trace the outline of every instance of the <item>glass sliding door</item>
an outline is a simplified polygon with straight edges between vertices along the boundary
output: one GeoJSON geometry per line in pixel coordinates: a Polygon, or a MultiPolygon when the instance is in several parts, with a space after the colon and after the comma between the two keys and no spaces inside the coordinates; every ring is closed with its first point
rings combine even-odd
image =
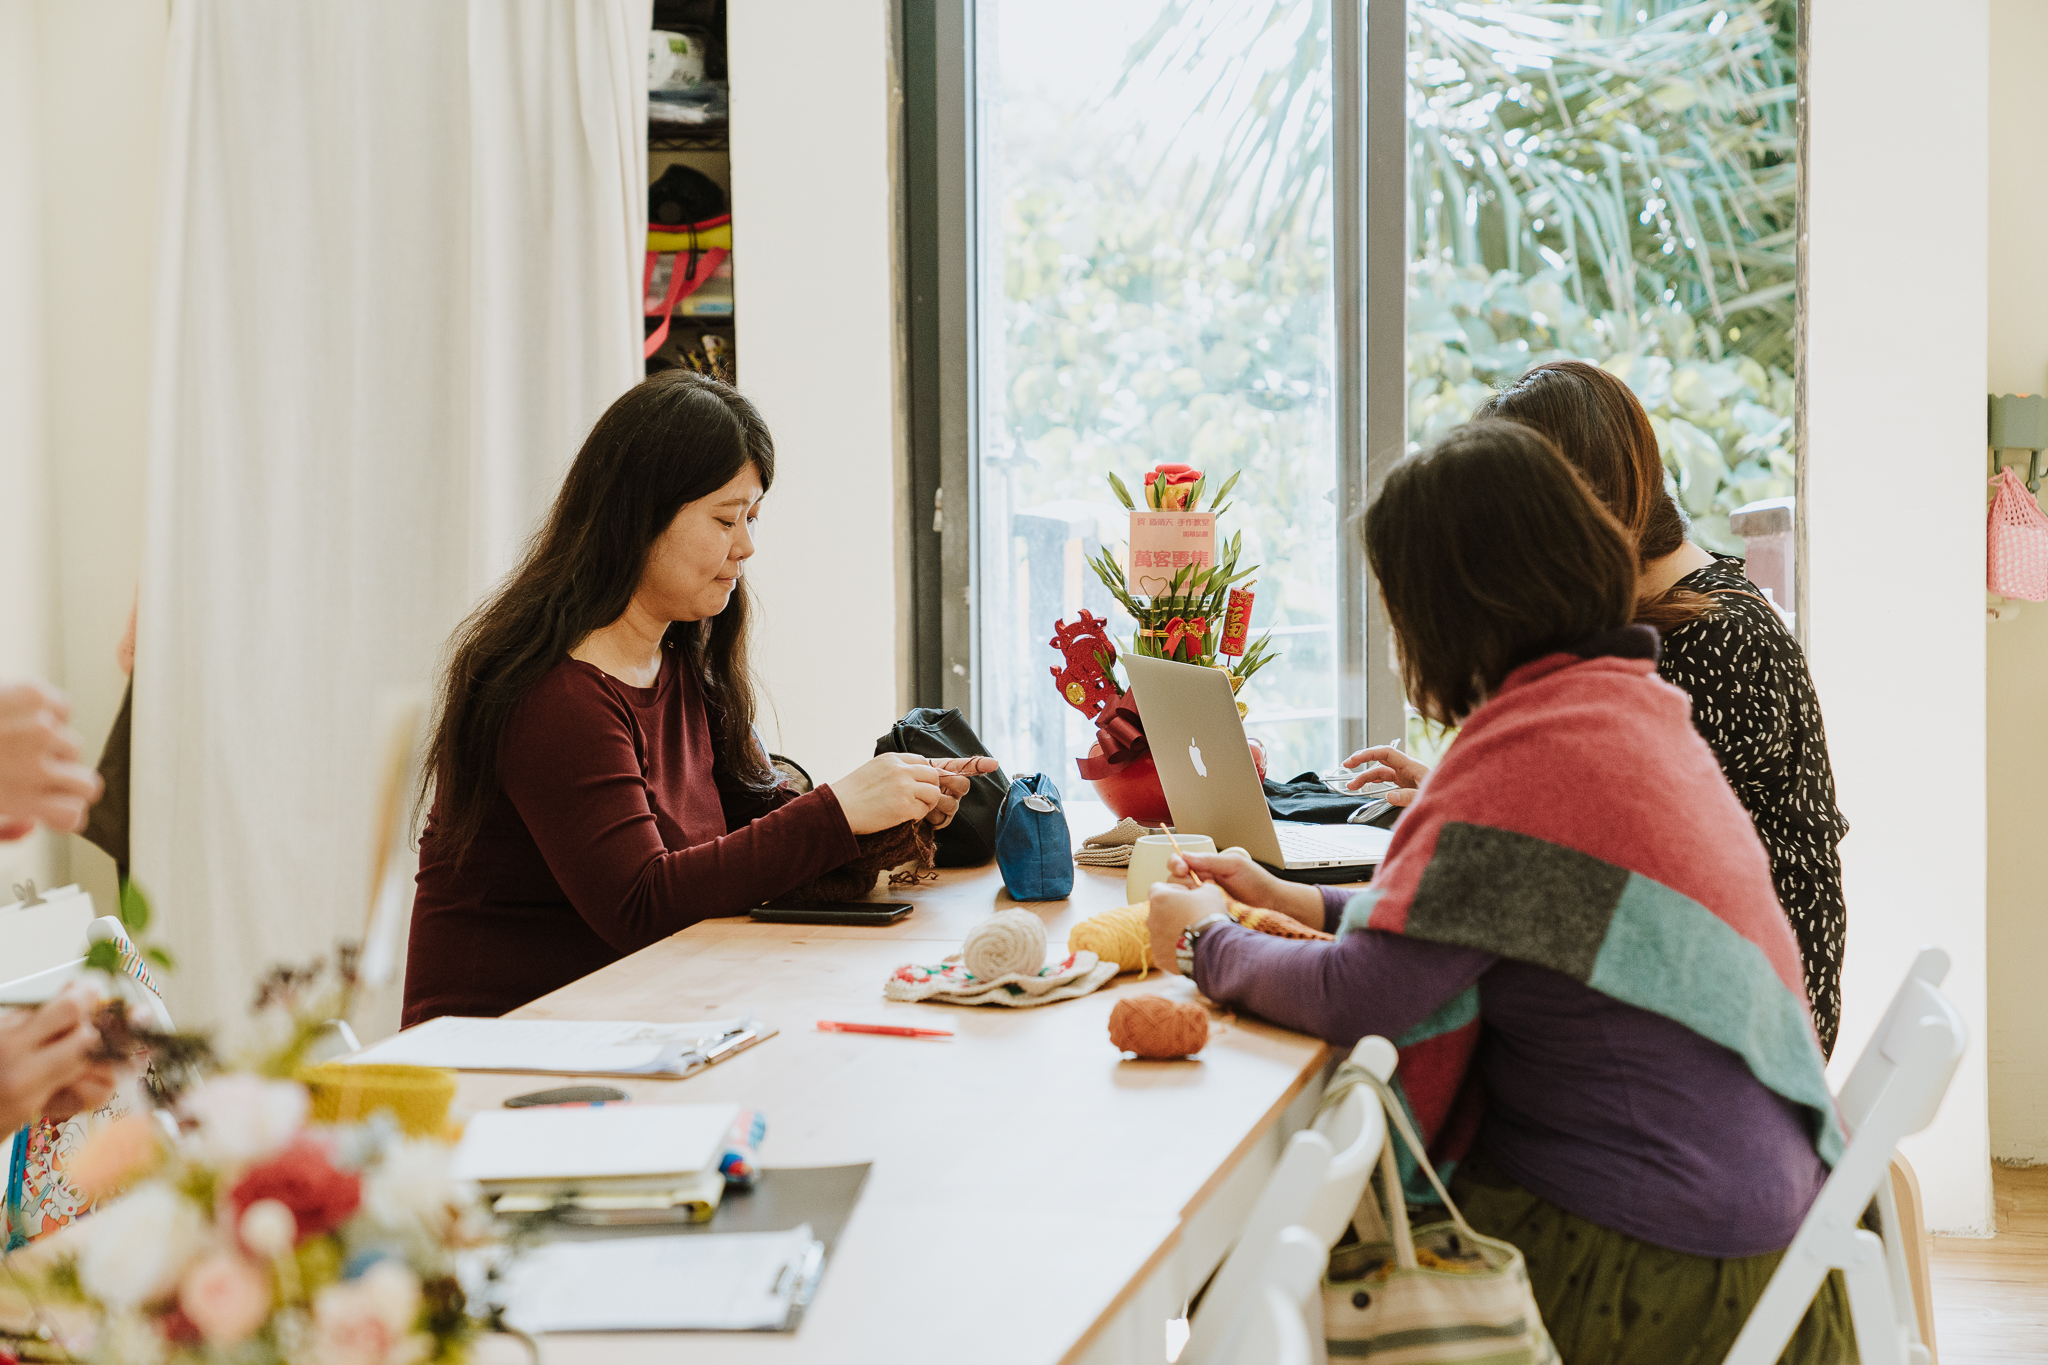
{"type": "Polygon", "coordinates": [[[1180,462],[1203,470],[1209,490],[1240,474],[1218,534],[1243,533],[1243,564],[1257,564],[1254,634],[1270,630],[1278,658],[1244,687],[1248,731],[1268,744],[1275,777],[1326,766],[1338,750],[1339,610],[1334,402],[1330,23],[1327,0],[978,0],[976,26],[976,439],[975,690],[981,735],[1013,770],[1044,770],[1068,788],[1094,729],[1055,692],[1053,625],[1085,608],[1109,621],[1123,648],[1133,626],[1086,564],[1093,553],[1125,554],[1126,514],[1106,480],[1112,472],[1133,490],[1154,465],[1180,462]]]}

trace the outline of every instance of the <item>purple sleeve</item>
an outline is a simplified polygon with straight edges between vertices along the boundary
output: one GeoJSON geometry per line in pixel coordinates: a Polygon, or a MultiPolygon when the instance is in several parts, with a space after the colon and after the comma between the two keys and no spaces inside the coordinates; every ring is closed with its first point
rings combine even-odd
{"type": "Polygon", "coordinates": [[[1325,916],[1324,932],[1335,933],[1339,926],[1345,907],[1358,892],[1356,887],[1322,886],[1318,888],[1322,898],[1325,916]]]}
{"type": "Polygon", "coordinates": [[[1200,990],[1213,1001],[1238,1006],[1271,1021],[1347,1048],[1369,1033],[1396,1039],[1473,984],[1497,959],[1483,950],[1428,942],[1378,930],[1356,930],[1337,942],[1284,939],[1234,925],[1220,925],[1200,935],[1196,945],[1195,978],[1200,990]]]}

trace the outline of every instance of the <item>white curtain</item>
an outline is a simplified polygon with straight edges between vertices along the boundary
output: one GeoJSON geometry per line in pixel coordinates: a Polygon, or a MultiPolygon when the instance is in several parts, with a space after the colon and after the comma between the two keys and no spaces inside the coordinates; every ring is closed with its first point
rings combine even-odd
{"type": "Polygon", "coordinates": [[[135,695],[134,870],[180,963],[167,992],[180,1024],[230,1024],[241,1018],[257,973],[276,962],[303,962],[360,933],[369,896],[378,716],[395,689],[428,689],[449,632],[512,562],[595,416],[641,374],[637,291],[646,199],[645,76],[650,0],[176,0],[168,59],[148,502],[135,695]]]}

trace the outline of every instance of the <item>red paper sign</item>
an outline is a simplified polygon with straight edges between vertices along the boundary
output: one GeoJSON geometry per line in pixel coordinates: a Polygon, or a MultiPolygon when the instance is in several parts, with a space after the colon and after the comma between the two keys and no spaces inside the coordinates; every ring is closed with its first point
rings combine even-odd
{"type": "Polygon", "coordinates": [[[1223,655],[1240,656],[1246,651],[1254,595],[1250,590],[1234,588],[1230,591],[1225,620],[1218,648],[1223,655]]]}

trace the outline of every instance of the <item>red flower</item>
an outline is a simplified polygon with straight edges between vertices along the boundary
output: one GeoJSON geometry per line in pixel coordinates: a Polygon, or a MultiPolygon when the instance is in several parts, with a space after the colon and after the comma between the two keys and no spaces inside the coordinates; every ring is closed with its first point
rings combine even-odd
{"type": "MultiPolygon", "coordinates": [[[[158,1328],[166,1340],[175,1345],[196,1345],[202,1342],[203,1336],[199,1329],[178,1306],[174,1305],[158,1319],[158,1328]]],[[[12,1363],[16,1358],[9,1355],[6,1360],[12,1363]]]]}
{"type": "Polygon", "coordinates": [[[282,1153],[249,1170],[234,1187],[229,1196],[237,1227],[247,1206],[261,1199],[275,1199],[289,1208],[297,1222],[297,1242],[332,1231],[348,1220],[361,1202],[361,1175],[335,1167],[327,1142],[302,1131],[282,1153]]]}
{"type": "Polygon", "coordinates": [[[1168,486],[1193,483],[1200,480],[1203,476],[1201,472],[1186,464],[1163,463],[1154,467],[1145,477],[1145,482],[1149,484],[1155,482],[1163,475],[1168,486]]]}

